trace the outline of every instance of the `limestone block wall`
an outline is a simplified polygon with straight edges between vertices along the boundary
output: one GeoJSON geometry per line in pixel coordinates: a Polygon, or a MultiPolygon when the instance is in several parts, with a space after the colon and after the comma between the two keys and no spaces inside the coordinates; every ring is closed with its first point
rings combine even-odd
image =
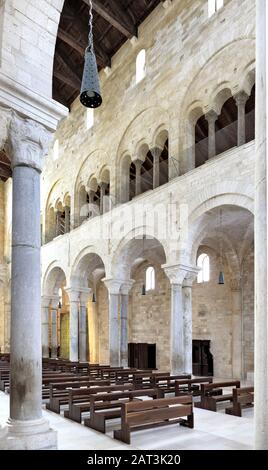
{"type": "Polygon", "coordinates": [[[254,251],[253,246],[247,254],[244,259],[242,265],[242,298],[243,320],[243,338],[244,360],[244,367],[245,373],[254,371],[254,251]]]}
{"type": "Polygon", "coordinates": [[[227,264],[224,265],[225,285],[218,285],[219,273],[221,269],[219,257],[214,250],[207,247],[204,252],[208,254],[210,258],[210,282],[199,283],[195,282],[192,289],[193,315],[193,339],[207,340],[211,340],[211,350],[214,360],[214,375],[219,378],[232,378],[232,310],[230,282],[230,272],[227,264]]]}
{"type": "Polygon", "coordinates": [[[131,291],[129,303],[129,342],[134,343],[149,343],[156,344],[156,367],[160,370],[166,371],[170,369],[170,356],[169,352],[170,348],[170,286],[169,281],[160,266],[153,264],[145,264],[143,263],[135,272],[131,277],[136,281],[131,291]],[[147,292],[145,296],[142,295],[142,286],[145,281],[145,271],[148,266],[152,266],[155,268],[156,280],[155,290],[147,292]]]}
{"type": "Polygon", "coordinates": [[[97,307],[99,335],[99,360],[100,364],[109,364],[109,322],[108,299],[108,293],[107,289],[104,284],[100,282],[97,289],[97,307]]]}

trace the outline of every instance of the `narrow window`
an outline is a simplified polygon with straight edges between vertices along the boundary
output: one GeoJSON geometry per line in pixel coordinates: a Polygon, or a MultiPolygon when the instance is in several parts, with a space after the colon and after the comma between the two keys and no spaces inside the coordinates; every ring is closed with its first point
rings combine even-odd
{"type": "Polygon", "coordinates": [[[146,291],[153,290],[155,289],[155,269],[152,267],[148,267],[146,271],[146,291]]]}
{"type": "Polygon", "coordinates": [[[224,0],[208,0],[208,16],[209,18],[218,11],[224,6],[224,0]]]}
{"type": "Polygon", "coordinates": [[[210,279],[210,262],[209,257],[207,254],[203,253],[198,257],[197,264],[198,267],[201,268],[198,274],[197,282],[200,283],[208,282],[210,279]]]}
{"type": "Polygon", "coordinates": [[[136,61],[136,83],[139,83],[146,75],[146,53],[145,49],[143,49],[138,53],[136,61]]]}
{"type": "Polygon", "coordinates": [[[91,129],[93,127],[94,123],[94,109],[88,108],[86,112],[86,122],[87,130],[91,129]]]}

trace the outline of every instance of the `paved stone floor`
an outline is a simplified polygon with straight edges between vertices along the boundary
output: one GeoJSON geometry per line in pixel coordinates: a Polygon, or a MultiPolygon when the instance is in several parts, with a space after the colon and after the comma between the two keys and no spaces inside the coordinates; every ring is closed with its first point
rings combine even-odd
{"type": "MultiPolygon", "coordinates": [[[[70,421],[59,415],[44,410],[44,415],[49,419],[51,426],[58,431],[58,448],[69,450],[116,450],[133,449],[156,450],[243,450],[252,449],[253,437],[253,409],[247,409],[243,411],[243,417],[241,418],[226,415],[223,410],[217,413],[195,408],[195,429],[193,430],[174,425],[142,431],[136,432],[132,434],[132,446],[122,444],[112,438],[113,430],[119,427],[119,423],[114,420],[108,422],[106,435],[94,431],[79,424],[70,421]]],[[[0,392],[0,425],[4,426],[8,416],[9,395],[0,392]]]]}

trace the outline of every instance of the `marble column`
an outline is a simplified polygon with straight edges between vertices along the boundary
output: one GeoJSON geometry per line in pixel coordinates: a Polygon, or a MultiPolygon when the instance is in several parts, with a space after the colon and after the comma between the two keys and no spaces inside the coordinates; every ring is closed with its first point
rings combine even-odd
{"type": "Polygon", "coordinates": [[[192,273],[188,272],[183,282],[183,289],[182,287],[183,295],[184,315],[183,319],[184,327],[184,372],[187,374],[192,374],[192,285],[194,280],[195,280],[199,270],[194,270],[192,273]]]}
{"type": "Polygon", "coordinates": [[[137,159],[133,162],[135,166],[136,170],[135,185],[135,196],[138,196],[140,193],[141,195],[141,168],[143,163],[142,161],[137,159]]]}
{"type": "Polygon", "coordinates": [[[57,359],[58,340],[57,329],[58,307],[59,303],[59,297],[55,295],[55,298],[51,299],[50,310],[51,330],[51,358],[55,359],[56,357],[57,359]]]}
{"type": "Polygon", "coordinates": [[[42,357],[45,358],[49,358],[49,310],[50,306],[51,298],[47,296],[43,296],[42,298],[41,305],[42,311],[41,309],[42,325],[42,357]]]}
{"type": "Polygon", "coordinates": [[[79,358],[79,346],[78,342],[79,334],[79,328],[78,324],[79,320],[79,298],[80,292],[78,289],[68,288],[64,290],[69,295],[69,359],[73,362],[77,362],[79,358]]]}
{"type": "Polygon", "coordinates": [[[107,186],[107,184],[103,182],[101,183],[100,184],[100,213],[101,215],[105,213],[105,193],[107,186]]]}
{"type": "Polygon", "coordinates": [[[0,439],[0,449],[33,449],[56,448],[56,433],[50,430],[48,421],[42,417],[42,356],[41,333],[41,293],[40,242],[40,176],[43,158],[47,153],[51,134],[42,126],[32,120],[20,118],[13,112],[9,128],[8,147],[8,153],[11,159],[13,174],[12,231],[12,272],[11,295],[11,340],[10,383],[10,416],[5,436],[0,439]]]}
{"type": "Polygon", "coordinates": [[[242,318],[242,295],[240,278],[232,278],[230,284],[232,295],[232,370],[233,378],[239,380],[244,378],[243,363],[242,359],[243,355],[242,318]]]}
{"type": "Polygon", "coordinates": [[[241,91],[234,97],[236,102],[238,111],[238,115],[237,144],[239,146],[244,145],[246,142],[246,128],[245,113],[245,109],[247,101],[249,97],[244,91],[241,91]]]}
{"type": "Polygon", "coordinates": [[[151,149],[151,153],[153,156],[153,189],[159,187],[160,179],[160,157],[162,153],[163,149],[162,149],[158,147],[153,147],[155,148],[151,149]]]}
{"type": "Polygon", "coordinates": [[[218,116],[216,112],[212,110],[211,110],[205,116],[208,123],[208,157],[209,159],[215,157],[216,153],[216,138],[215,123],[218,118],[218,116]]]}
{"type": "Polygon", "coordinates": [[[83,289],[83,290],[80,294],[79,318],[79,361],[81,362],[85,362],[88,360],[87,355],[88,327],[87,316],[87,304],[89,300],[89,297],[91,293],[91,289],[83,289]]]}
{"type": "Polygon", "coordinates": [[[129,292],[133,286],[134,280],[129,281],[124,283],[121,287],[121,294],[120,317],[120,365],[124,367],[128,367],[128,310],[129,292]]]}
{"type": "Polygon", "coordinates": [[[107,279],[103,280],[108,290],[109,296],[109,360],[111,367],[116,367],[120,365],[120,330],[119,319],[120,311],[119,313],[120,301],[120,288],[122,284],[122,280],[107,279]]]}
{"type": "Polygon", "coordinates": [[[254,386],[255,396],[254,413],[255,421],[254,425],[255,429],[255,448],[258,450],[268,450],[268,350],[267,346],[268,342],[267,288],[267,134],[267,93],[266,89],[267,85],[267,60],[266,56],[267,50],[267,32],[268,8],[266,0],[258,0],[256,3],[257,12],[256,21],[256,113],[255,146],[255,342],[255,357],[254,386]]]}

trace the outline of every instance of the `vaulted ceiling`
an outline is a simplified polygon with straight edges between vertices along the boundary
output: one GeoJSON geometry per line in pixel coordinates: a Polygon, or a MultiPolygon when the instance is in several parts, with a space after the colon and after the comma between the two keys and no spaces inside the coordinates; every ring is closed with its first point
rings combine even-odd
{"type": "MultiPolygon", "coordinates": [[[[53,90],[53,98],[65,105],[69,107],[74,100],[79,95],[83,69],[84,59],[84,55],[87,45],[89,13],[88,0],[65,0],[58,31],[54,65],[53,90]]],[[[162,0],[93,0],[93,22],[94,46],[99,70],[107,66],[111,66],[111,60],[113,56],[126,41],[134,36],[138,36],[138,27],[152,11],[162,0]]]]}

